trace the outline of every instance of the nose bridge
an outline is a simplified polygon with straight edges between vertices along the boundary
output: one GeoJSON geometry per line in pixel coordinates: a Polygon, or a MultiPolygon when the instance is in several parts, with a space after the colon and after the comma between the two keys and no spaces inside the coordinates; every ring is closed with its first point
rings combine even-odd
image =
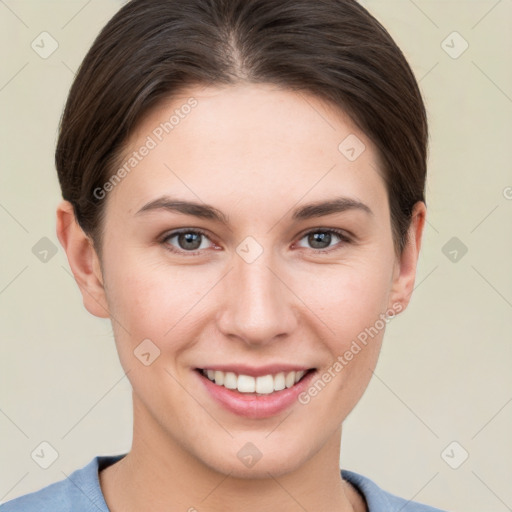
{"type": "Polygon", "coordinates": [[[234,267],[228,275],[228,279],[225,285],[226,300],[222,301],[219,324],[219,328],[226,336],[237,337],[252,345],[270,343],[277,337],[292,332],[296,321],[293,305],[293,295],[283,282],[285,278],[280,276],[280,272],[270,248],[257,247],[253,241],[249,240],[240,244],[233,258],[234,267]]]}

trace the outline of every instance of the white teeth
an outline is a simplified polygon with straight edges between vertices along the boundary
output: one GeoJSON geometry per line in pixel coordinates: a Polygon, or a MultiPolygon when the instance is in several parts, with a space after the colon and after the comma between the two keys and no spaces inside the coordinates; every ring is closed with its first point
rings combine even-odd
{"type": "Polygon", "coordinates": [[[238,385],[237,381],[237,377],[235,373],[231,372],[226,372],[224,378],[224,387],[228,388],[229,389],[237,389],[237,385],[238,385]]]}
{"type": "Polygon", "coordinates": [[[215,371],[214,377],[215,381],[215,383],[219,385],[223,385],[224,383],[224,372],[220,371],[215,371]]]}
{"type": "Polygon", "coordinates": [[[295,372],[293,371],[291,372],[290,372],[286,375],[285,382],[286,387],[288,388],[292,387],[295,383],[295,372]]]}
{"type": "Polygon", "coordinates": [[[202,370],[203,375],[216,384],[220,385],[232,390],[237,390],[241,393],[249,393],[268,394],[288,388],[290,388],[300,380],[306,373],[306,371],[292,371],[287,373],[281,372],[274,375],[269,374],[267,375],[256,377],[245,375],[237,375],[232,372],[225,372],[218,370],[212,370],[202,370]]]}
{"type": "Polygon", "coordinates": [[[274,389],[277,391],[285,389],[285,374],[282,372],[277,374],[274,378],[274,389]]]}
{"type": "Polygon", "coordinates": [[[305,372],[306,371],[297,371],[295,377],[295,383],[296,383],[304,376],[305,372]]]}
{"type": "Polygon", "coordinates": [[[237,388],[239,392],[250,393],[255,391],[256,382],[254,377],[245,375],[239,375],[238,378],[238,383],[237,388]]]}
{"type": "Polygon", "coordinates": [[[265,376],[260,376],[256,378],[256,392],[262,394],[268,394],[274,392],[274,378],[270,374],[265,376]]]}

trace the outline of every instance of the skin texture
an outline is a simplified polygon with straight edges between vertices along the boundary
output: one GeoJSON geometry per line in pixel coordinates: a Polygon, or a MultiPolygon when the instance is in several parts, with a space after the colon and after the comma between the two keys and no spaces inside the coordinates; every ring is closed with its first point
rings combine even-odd
{"type": "Polygon", "coordinates": [[[255,366],[277,363],[293,363],[314,367],[322,374],[349,348],[358,335],[389,311],[405,310],[412,293],[426,212],[424,202],[416,203],[405,249],[400,258],[394,254],[388,199],[374,145],[347,116],[313,96],[266,85],[240,85],[221,88],[194,88],[151,111],[131,136],[126,156],[139,149],[160,124],[192,96],[198,103],[107,195],[105,233],[102,262],[74,219],[70,203],[63,201],[57,209],[57,233],[90,314],[111,319],[120,360],[133,388],[134,428],[132,449],[124,459],[100,473],[100,483],[111,511],[230,510],[332,511],[365,510],[364,500],[339,475],[341,424],[362,396],[376,365],[385,327],[307,404],[295,403],[281,414],[265,419],[241,418],[212,401],[193,368],[242,363],[255,366]],[[229,217],[228,227],[209,219],[162,210],[135,215],[142,206],[163,194],[212,205],[229,217]],[[329,199],[344,195],[365,203],[374,214],[353,210],[305,220],[292,220],[292,210],[307,203],[329,199]],[[199,249],[186,250],[177,237],[161,240],[172,231],[183,228],[206,230],[199,249]],[[349,161],[337,148],[349,134],[355,134],[367,147],[355,161],[349,161]],[[332,234],[331,242],[315,246],[304,232],[339,229],[353,236],[350,244],[332,234]],[[150,339],[161,351],[159,356],[147,367],[133,353],[143,339],[150,339]],[[249,264],[235,250],[250,235],[264,252],[249,264]],[[250,468],[241,463],[236,453],[249,441],[263,454],[260,460],[250,468]]]}

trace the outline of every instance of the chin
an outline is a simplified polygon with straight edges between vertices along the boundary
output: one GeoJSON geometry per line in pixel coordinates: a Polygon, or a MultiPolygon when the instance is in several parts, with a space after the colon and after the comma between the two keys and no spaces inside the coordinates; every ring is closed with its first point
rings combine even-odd
{"type": "Polygon", "coordinates": [[[290,447],[289,451],[277,443],[272,446],[262,447],[261,451],[249,441],[245,443],[235,442],[233,446],[225,449],[222,453],[215,454],[215,450],[210,451],[207,456],[201,457],[201,462],[214,471],[222,474],[229,475],[234,478],[245,479],[266,479],[270,477],[279,477],[295,471],[305,463],[308,457],[304,446],[290,447]]]}

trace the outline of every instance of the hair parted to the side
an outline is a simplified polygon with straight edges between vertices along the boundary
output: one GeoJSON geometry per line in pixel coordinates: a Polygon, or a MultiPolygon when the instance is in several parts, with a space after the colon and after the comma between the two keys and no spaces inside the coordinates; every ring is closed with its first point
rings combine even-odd
{"type": "Polygon", "coordinates": [[[417,201],[424,201],[428,143],[427,115],[417,82],[403,54],[384,27],[365,9],[353,0],[146,0],[132,0],[120,9],[98,35],[82,63],[70,91],[61,122],[55,158],[63,198],[72,203],[77,221],[93,242],[100,257],[103,237],[104,214],[106,201],[95,197],[93,191],[104,184],[117,170],[123,145],[149,109],[195,85],[227,85],[241,83],[266,83],[313,94],[349,115],[353,121],[376,145],[382,165],[380,172],[385,181],[389,200],[395,253],[399,256],[405,246],[413,207],[417,201]]]}

